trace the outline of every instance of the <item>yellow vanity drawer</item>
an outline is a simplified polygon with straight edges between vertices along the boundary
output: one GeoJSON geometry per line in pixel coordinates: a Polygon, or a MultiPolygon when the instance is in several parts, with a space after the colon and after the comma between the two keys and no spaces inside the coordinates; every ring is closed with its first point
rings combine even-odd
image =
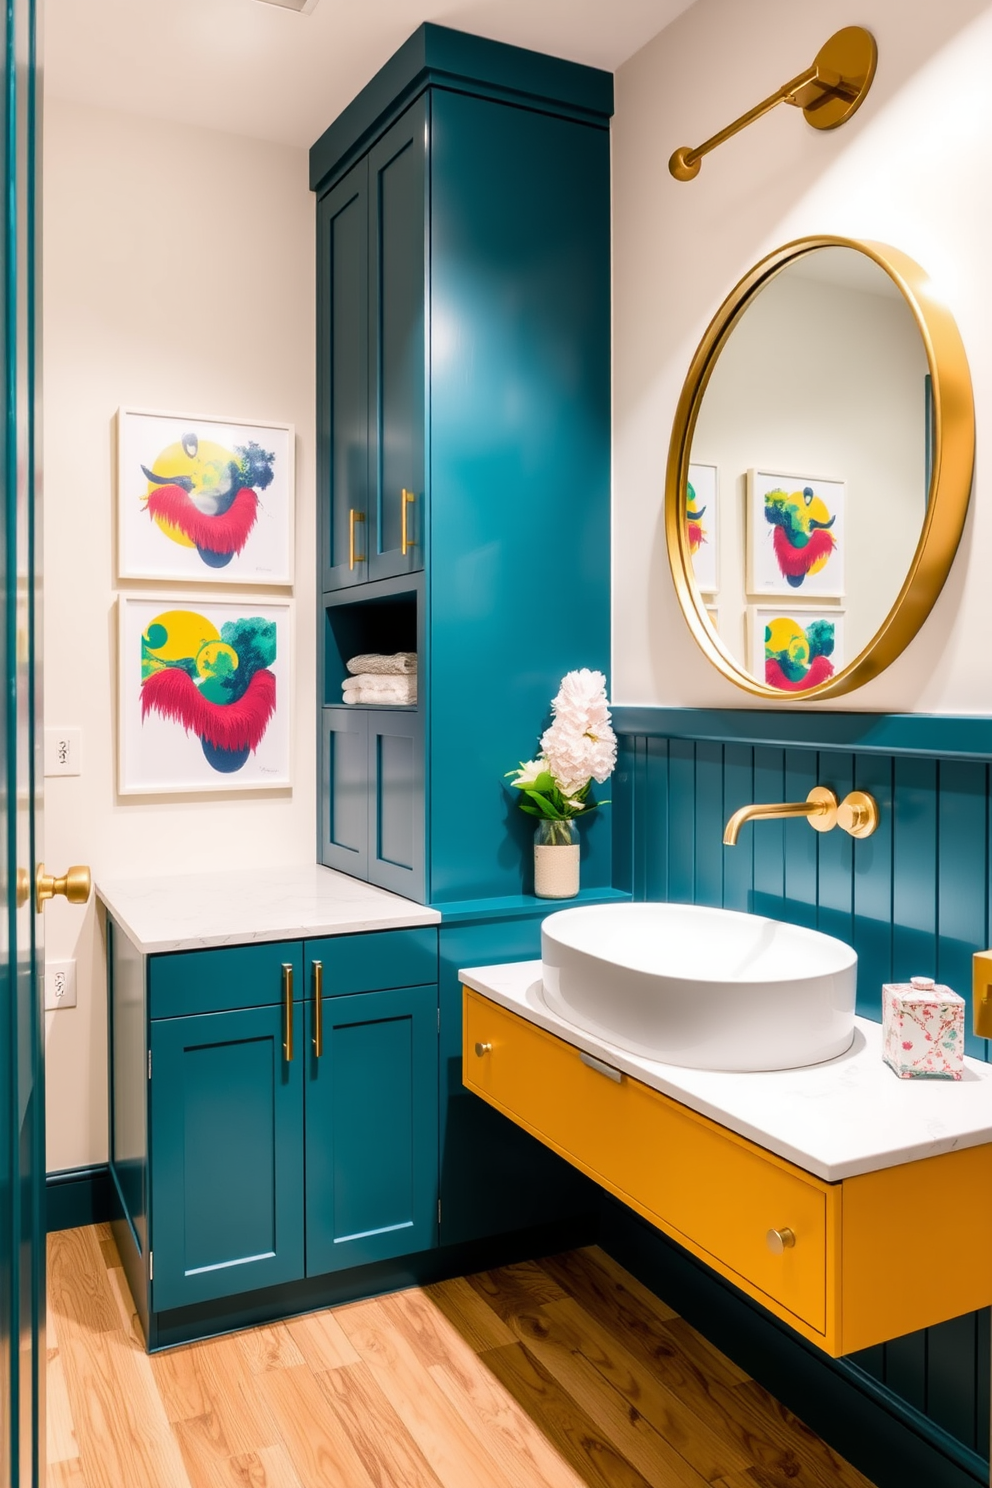
{"type": "Polygon", "coordinates": [[[834,1222],[831,1187],[624,1074],[618,1081],[587,1064],[581,1051],[466,988],[463,1079],[466,1085],[578,1166],[688,1248],[802,1330],[822,1340],[828,1329],[827,1265],[828,1225],[834,1222]],[[766,1242],[769,1230],[791,1230],[795,1244],[774,1255],[766,1242]]]}

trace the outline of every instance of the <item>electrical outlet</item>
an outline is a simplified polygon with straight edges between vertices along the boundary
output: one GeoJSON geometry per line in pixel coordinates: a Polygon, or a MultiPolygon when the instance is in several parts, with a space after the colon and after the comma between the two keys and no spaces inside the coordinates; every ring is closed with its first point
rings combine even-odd
{"type": "Polygon", "coordinates": [[[46,962],[44,986],[46,1011],[76,1006],[76,981],[74,960],[55,962],[46,962]]]}
{"type": "Polygon", "coordinates": [[[77,727],[46,727],[44,733],[44,773],[46,777],[55,776],[77,776],[81,774],[81,729],[77,727]]]}

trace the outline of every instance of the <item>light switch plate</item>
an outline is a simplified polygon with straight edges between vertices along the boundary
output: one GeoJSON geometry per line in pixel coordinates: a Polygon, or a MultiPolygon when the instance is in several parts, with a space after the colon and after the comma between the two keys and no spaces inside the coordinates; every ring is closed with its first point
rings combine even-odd
{"type": "Polygon", "coordinates": [[[46,962],[44,979],[45,1011],[76,1006],[76,989],[75,960],[46,962]]]}
{"type": "Polygon", "coordinates": [[[77,776],[81,774],[81,729],[77,727],[46,727],[44,733],[44,773],[46,777],[57,776],[77,776]]]}

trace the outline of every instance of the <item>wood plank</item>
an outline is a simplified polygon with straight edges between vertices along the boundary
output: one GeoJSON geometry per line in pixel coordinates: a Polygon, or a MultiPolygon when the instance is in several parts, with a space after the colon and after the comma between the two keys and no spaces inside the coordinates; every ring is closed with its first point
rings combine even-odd
{"type": "Polygon", "coordinates": [[[360,1363],[360,1359],[337,1320],[333,1310],[329,1309],[291,1319],[285,1326],[307,1365],[316,1373],[329,1369],[341,1368],[360,1363]]]}
{"type": "Polygon", "coordinates": [[[81,1460],[77,1457],[63,1461],[49,1463],[46,1472],[46,1488],[89,1488],[81,1460]]]}
{"type": "Polygon", "coordinates": [[[364,1363],[324,1371],[316,1377],[331,1408],[350,1440],[376,1488],[440,1488],[439,1480],[364,1363]]]}
{"type": "MultiPolygon", "coordinates": [[[[818,1483],[824,1488],[874,1488],[868,1479],[836,1453],[804,1423],[755,1381],[737,1387],[734,1394],[747,1401],[753,1418],[762,1418],[777,1427],[776,1434],[790,1443],[799,1471],[794,1471],[788,1463],[784,1471],[790,1483],[818,1483]]],[[[758,1461],[752,1469],[760,1483],[764,1472],[766,1482],[778,1481],[765,1462],[758,1461]]]]}
{"type": "Polygon", "coordinates": [[[643,1476],[617,1449],[604,1433],[600,1431],[544,1366],[523,1344],[518,1343],[489,1351],[482,1356],[486,1365],[538,1426],[545,1437],[589,1488],[653,1488],[651,1481],[643,1476]]]}
{"type": "Polygon", "coordinates": [[[47,1459],[49,1463],[78,1459],[79,1450],[66,1383],[63,1360],[57,1350],[49,1353],[46,1372],[46,1419],[47,1459]]]}
{"type": "Polygon", "coordinates": [[[587,1259],[589,1263],[603,1273],[607,1281],[623,1292],[628,1292],[663,1323],[676,1318],[680,1315],[599,1246],[589,1246],[576,1253],[587,1259]]]}
{"type": "Polygon", "coordinates": [[[274,1369],[293,1368],[303,1365],[307,1362],[288,1329],[283,1323],[248,1329],[236,1335],[238,1344],[251,1372],[255,1374],[274,1369]]]}
{"type": "Polygon", "coordinates": [[[157,1391],[148,1359],[122,1331],[91,1331],[66,1316],[62,1326],[62,1349],[68,1393],[80,1447],[80,1455],[89,1488],[192,1488],[157,1391]]]}
{"type": "Polygon", "coordinates": [[[316,1379],[305,1364],[294,1367],[271,1369],[256,1376],[258,1389],[276,1424],[291,1461],[305,1488],[376,1488],[348,1435],[341,1431],[337,1418],[328,1407],[327,1400],[316,1379]]]}
{"type": "Polygon", "coordinates": [[[443,1396],[439,1397],[428,1372],[399,1331],[392,1326],[379,1303],[361,1303],[338,1310],[339,1321],[385,1395],[445,1488],[506,1488],[485,1447],[443,1396]]]}
{"type": "Polygon", "coordinates": [[[258,1394],[248,1361],[236,1337],[224,1337],[157,1354],[149,1361],[167,1418],[173,1423],[210,1418],[212,1423],[211,1431],[217,1442],[216,1455],[224,1459],[254,1453],[279,1441],[279,1432],[258,1394]]]}
{"type": "Polygon", "coordinates": [[[48,1265],[50,1306],[57,1319],[66,1316],[94,1333],[115,1331],[121,1327],[119,1314],[93,1228],[64,1229],[48,1236],[48,1265]]]}
{"type": "Polygon", "coordinates": [[[140,1319],[131,1294],[123,1267],[118,1265],[107,1269],[107,1276],[112,1296],[118,1312],[119,1324],[123,1331],[129,1334],[137,1346],[143,1349],[145,1345],[140,1319]]]}
{"type": "Polygon", "coordinates": [[[463,1276],[424,1288],[424,1292],[475,1353],[482,1353],[488,1349],[516,1342],[516,1336],[463,1276]]]}

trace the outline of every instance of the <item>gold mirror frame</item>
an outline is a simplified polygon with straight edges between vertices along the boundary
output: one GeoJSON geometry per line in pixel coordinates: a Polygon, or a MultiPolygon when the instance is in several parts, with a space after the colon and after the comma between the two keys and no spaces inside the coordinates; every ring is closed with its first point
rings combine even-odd
{"type": "Polygon", "coordinates": [[[710,324],[692,360],[676,411],[666,473],[665,519],[668,554],[679,603],[698,646],[721,674],[751,695],[790,706],[809,700],[843,695],[875,678],[897,658],[922,627],[944,585],[962,534],[970,497],[975,454],[975,417],[971,377],[961,336],[949,310],[935,295],[925,272],[907,254],[883,244],[837,236],[812,236],[790,242],[758,262],[733,289],[710,324]],[[932,470],[927,509],[917,547],[899,594],[879,629],[859,654],[834,676],[803,693],[783,693],[752,676],[727,650],[708,621],[705,603],[696,586],[687,536],[686,501],[691,447],[701,403],[720,353],[754,296],[785,267],[812,252],[827,247],[847,247],[862,253],[881,267],[893,281],[912,312],[925,347],[932,384],[933,428],[932,470]]]}

